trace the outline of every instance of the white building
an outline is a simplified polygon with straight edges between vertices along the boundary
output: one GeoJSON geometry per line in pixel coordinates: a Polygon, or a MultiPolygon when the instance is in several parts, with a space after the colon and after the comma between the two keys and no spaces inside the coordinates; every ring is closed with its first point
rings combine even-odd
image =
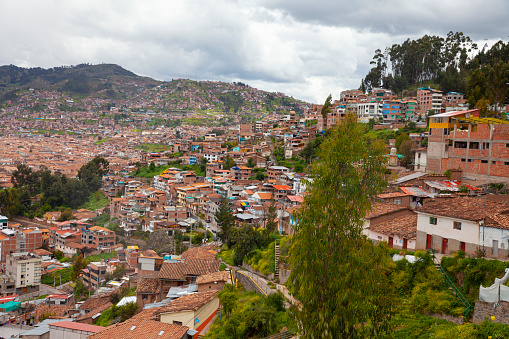
{"type": "Polygon", "coordinates": [[[15,281],[16,293],[24,293],[38,291],[41,282],[41,268],[42,258],[33,253],[25,252],[20,253],[14,253],[7,255],[6,262],[6,271],[15,281]]]}
{"type": "Polygon", "coordinates": [[[416,211],[418,215],[417,224],[417,249],[432,249],[441,253],[448,254],[460,250],[474,256],[479,249],[484,249],[488,257],[507,259],[509,252],[509,221],[505,217],[509,211],[509,205],[490,201],[483,202],[483,198],[456,197],[438,199],[438,201],[428,203],[416,211]]]}
{"type": "Polygon", "coordinates": [[[376,122],[379,121],[379,118],[383,118],[382,110],[383,104],[379,102],[362,102],[357,104],[358,113],[357,114],[359,122],[365,123],[369,122],[370,119],[374,119],[376,122]]]}

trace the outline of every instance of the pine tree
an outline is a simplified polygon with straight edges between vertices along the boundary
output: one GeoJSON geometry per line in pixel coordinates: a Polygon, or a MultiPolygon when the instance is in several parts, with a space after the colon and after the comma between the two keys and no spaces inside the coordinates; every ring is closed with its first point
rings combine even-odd
{"type": "Polygon", "coordinates": [[[357,123],[355,115],[348,115],[341,123],[333,128],[328,139],[321,144],[318,161],[314,163],[308,188],[309,193],[296,217],[299,222],[291,241],[290,256],[291,275],[289,281],[293,283],[291,290],[300,303],[300,308],[293,307],[292,312],[302,338],[356,338],[377,337],[389,330],[389,321],[394,311],[394,294],[391,290],[388,267],[390,259],[385,243],[375,246],[362,234],[365,216],[371,206],[371,200],[386,184],[384,147],[381,142],[373,142],[365,137],[363,127],[357,123]]]}

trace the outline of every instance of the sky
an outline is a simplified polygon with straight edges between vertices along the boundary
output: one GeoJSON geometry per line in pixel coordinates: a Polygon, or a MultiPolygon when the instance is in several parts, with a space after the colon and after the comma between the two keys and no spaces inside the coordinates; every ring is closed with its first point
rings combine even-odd
{"type": "Polygon", "coordinates": [[[178,78],[188,78],[196,80],[240,81],[263,90],[280,92],[313,103],[323,103],[329,93],[337,100],[342,90],[359,87],[361,79],[367,74],[375,50],[428,34],[446,36],[449,31],[459,31],[471,37],[478,45],[491,44],[501,39],[507,42],[509,31],[509,0],[458,0],[416,2],[393,0],[306,0],[137,0],[43,0],[0,0],[0,65],[12,64],[23,67],[52,67],[85,63],[115,63],[137,74],[167,81],[178,78]]]}

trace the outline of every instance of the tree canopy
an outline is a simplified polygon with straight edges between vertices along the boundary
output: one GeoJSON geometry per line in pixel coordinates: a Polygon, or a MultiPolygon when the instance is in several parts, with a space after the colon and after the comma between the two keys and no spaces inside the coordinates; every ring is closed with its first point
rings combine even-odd
{"type": "Polygon", "coordinates": [[[333,128],[329,136],[320,146],[319,161],[314,163],[311,174],[312,181],[308,183],[309,193],[296,217],[299,221],[291,241],[290,260],[291,275],[289,279],[293,284],[290,288],[293,294],[300,302],[302,308],[293,307],[292,311],[302,338],[355,338],[374,337],[389,330],[389,321],[393,312],[394,297],[390,290],[387,247],[383,243],[376,246],[362,234],[365,214],[371,209],[371,197],[376,196],[386,184],[384,148],[381,142],[367,139],[362,126],[357,123],[354,115],[348,115],[341,123],[333,128]]]}

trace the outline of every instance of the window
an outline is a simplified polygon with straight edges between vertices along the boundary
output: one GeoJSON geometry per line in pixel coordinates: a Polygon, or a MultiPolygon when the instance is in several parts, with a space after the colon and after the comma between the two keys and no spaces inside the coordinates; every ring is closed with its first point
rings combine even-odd
{"type": "Polygon", "coordinates": [[[492,161],[492,164],[496,164],[496,161],[492,161]]]}
{"type": "Polygon", "coordinates": [[[394,199],[393,203],[396,204],[401,204],[401,199],[394,199]]]}
{"type": "Polygon", "coordinates": [[[488,160],[481,160],[481,163],[487,164],[488,162],[488,160]]]}
{"type": "Polygon", "coordinates": [[[509,162],[504,162],[505,165],[509,165],[509,162]]]}
{"type": "Polygon", "coordinates": [[[509,143],[506,143],[506,148],[509,148],[509,143]]]}
{"type": "Polygon", "coordinates": [[[430,224],[437,225],[437,218],[435,217],[430,217],[430,224]]]}
{"type": "Polygon", "coordinates": [[[182,326],[182,322],[178,321],[173,321],[173,324],[182,326]]]}
{"type": "Polygon", "coordinates": [[[479,142],[470,142],[470,149],[479,149],[479,142]]]}
{"type": "Polygon", "coordinates": [[[468,159],[468,162],[473,162],[473,159],[468,159]]]}
{"type": "Polygon", "coordinates": [[[467,142],[456,141],[455,144],[455,146],[453,147],[458,148],[467,148],[467,142]]]}
{"type": "Polygon", "coordinates": [[[453,224],[453,229],[461,230],[461,222],[456,222],[456,220],[453,224]]]}
{"type": "Polygon", "coordinates": [[[461,161],[464,162],[467,160],[463,158],[462,157],[461,161]]]}
{"type": "Polygon", "coordinates": [[[483,145],[483,149],[489,149],[490,145],[490,143],[488,142],[484,142],[483,145]]]}

